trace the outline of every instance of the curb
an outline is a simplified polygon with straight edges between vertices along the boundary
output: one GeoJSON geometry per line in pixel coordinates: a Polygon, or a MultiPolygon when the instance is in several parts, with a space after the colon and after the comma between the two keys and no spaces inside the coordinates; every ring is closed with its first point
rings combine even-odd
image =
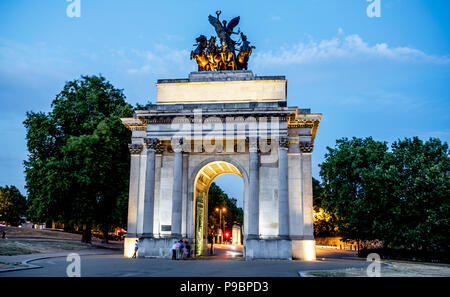
{"type": "MultiPolygon", "coordinates": [[[[46,259],[54,258],[67,257],[67,255],[56,255],[54,256],[47,256],[34,258],[22,261],[21,264],[23,265],[27,265],[27,267],[20,267],[14,268],[0,269],[0,273],[5,272],[17,271],[24,270],[43,268],[43,266],[36,265],[34,264],[30,264],[29,262],[46,259]]],[[[101,255],[111,255],[111,253],[90,253],[86,254],[80,255],[80,257],[84,256],[101,255]]]]}
{"type": "Polygon", "coordinates": [[[300,278],[301,277],[317,277],[313,275],[303,271],[299,271],[297,272],[300,278]]]}

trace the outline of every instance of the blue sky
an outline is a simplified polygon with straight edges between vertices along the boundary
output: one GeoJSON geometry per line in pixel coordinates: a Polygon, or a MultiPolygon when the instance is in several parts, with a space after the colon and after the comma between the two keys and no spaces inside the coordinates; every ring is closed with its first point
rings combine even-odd
{"type": "MultiPolygon", "coordinates": [[[[102,74],[117,87],[123,89],[129,103],[155,101],[155,81],[160,78],[182,78],[195,69],[195,63],[189,60],[189,53],[196,37],[201,34],[214,35],[213,29],[206,17],[221,8],[222,18],[229,19],[240,14],[241,20],[239,26],[256,48],[250,60],[249,69],[259,75],[286,75],[288,82],[288,105],[311,109],[313,113],[322,113],[323,117],[316,140],[313,158],[313,176],[318,177],[319,167],[328,146],[333,146],[337,138],[372,136],[376,139],[391,142],[400,138],[418,136],[422,138],[437,137],[448,142],[450,138],[449,100],[450,88],[450,0],[381,0],[381,18],[369,18],[365,10],[370,3],[365,0],[225,1],[222,7],[215,1],[81,0],[81,18],[68,18],[65,10],[70,3],[63,0],[1,0],[0,5],[0,185],[16,185],[25,195],[24,186],[23,162],[27,154],[23,122],[26,111],[49,111],[51,102],[67,81],[77,78],[82,74],[102,74]]],[[[242,185],[236,178],[224,176],[218,182],[232,196],[241,197],[242,185]]]]}

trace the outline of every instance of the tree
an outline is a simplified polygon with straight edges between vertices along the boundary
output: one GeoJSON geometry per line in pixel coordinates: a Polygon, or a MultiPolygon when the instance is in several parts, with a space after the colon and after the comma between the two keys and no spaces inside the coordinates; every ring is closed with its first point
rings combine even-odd
{"type": "Polygon", "coordinates": [[[417,137],[409,139],[400,140],[392,144],[391,167],[388,173],[390,179],[394,181],[395,186],[391,196],[395,198],[396,206],[392,219],[392,231],[387,239],[392,246],[405,247],[417,250],[430,251],[449,248],[450,244],[450,168],[449,149],[447,143],[443,143],[438,139],[432,138],[424,142],[417,137]]]}
{"type": "Polygon", "coordinates": [[[324,190],[319,180],[313,178],[313,217],[314,237],[320,237],[335,236],[337,232],[336,219],[335,215],[331,212],[325,209],[325,207],[322,202],[324,190]]]}
{"type": "Polygon", "coordinates": [[[313,189],[313,206],[319,208],[323,207],[322,203],[322,199],[324,190],[320,182],[320,181],[313,177],[312,179],[313,189]]]}
{"type": "Polygon", "coordinates": [[[52,220],[83,226],[82,242],[91,242],[91,227],[95,224],[102,230],[105,240],[112,225],[126,223],[129,164],[129,154],[127,146],[131,134],[121,123],[120,118],[133,116],[131,106],[126,103],[122,90],[117,89],[101,76],[83,76],[78,80],[74,80],[66,83],[62,91],[57,95],[52,104],[52,110],[49,114],[28,112],[24,124],[27,131],[28,160],[25,161],[26,185],[29,199],[30,217],[41,222],[52,220]]]}
{"type": "Polygon", "coordinates": [[[243,224],[243,212],[242,208],[237,208],[237,200],[234,198],[229,198],[227,194],[218,186],[213,182],[210,187],[208,193],[208,213],[209,217],[208,224],[210,226],[219,226],[219,214],[214,209],[219,208],[225,207],[226,211],[222,213],[222,223],[225,222],[227,227],[231,227],[233,223],[238,223],[241,227],[243,224]]]}
{"type": "Polygon", "coordinates": [[[433,138],[425,142],[416,137],[393,142],[390,152],[385,142],[378,142],[369,137],[365,139],[354,138],[350,140],[344,138],[336,141],[336,149],[329,148],[320,171],[324,188],[321,204],[325,209],[336,215],[340,235],[347,240],[380,240],[385,247],[426,251],[448,250],[450,243],[450,170],[449,149],[447,144],[433,138]]]}
{"type": "Polygon", "coordinates": [[[376,225],[380,223],[378,215],[386,210],[385,199],[389,187],[386,187],[386,180],[383,174],[388,147],[386,143],[375,141],[371,137],[363,139],[354,138],[350,140],[346,138],[336,140],[336,148],[327,147],[328,152],[325,156],[325,160],[321,165],[320,174],[323,180],[324,190],[322,198],[322,205],[330,212],[336,215],[336,223],[343,240],[356,241],[377,239],[376,225]]]}
{"type": "Polygon", "coordinates": [[[20,225],[22,216],[26,214],[26,199],[15,186],[6,186],[4,187],[0,187],[0,221],[3,221],[13,226],[17,226],[20,225]]]}

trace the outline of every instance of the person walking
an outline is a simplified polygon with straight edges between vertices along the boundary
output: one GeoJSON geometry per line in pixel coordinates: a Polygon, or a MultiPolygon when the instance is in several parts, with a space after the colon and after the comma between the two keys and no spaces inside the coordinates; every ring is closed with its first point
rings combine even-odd
{"type": "Polygon", "coordinates": [[[190,248],[187,240],[186,242],[185,240],[184,244],[183,255],[183,259],[187,259],[189,256],[189,252],[190,252],[189,250],[190,248]]]}
{"type": "Polygon", "coordinates": [[[140,241],[136,240],[135,245],[135,250],[133,255],[132,258],[136,258],[137,256],[138,251],[139,247],[139,242],[140,241]]]}
{"type": "Polygon", "coordinates": [[[176,241],[174,241],[174,243],[171,249],[172,255],[172,260],[176,260],[177,246],[178,242],[176,241]]]}
{"type": "Polygon", "coordinates": [[[177,259],[182,259],[183,253],[184,245],[182,240],[179,241],[179,246],[177,255],[177,259]]]}
{"type": "Polygon", "coordinates": [[[192,250],[192,248],[188,240],[187,243],[187,249],[188,253],[187,258],[191,258],[192,250]]]}

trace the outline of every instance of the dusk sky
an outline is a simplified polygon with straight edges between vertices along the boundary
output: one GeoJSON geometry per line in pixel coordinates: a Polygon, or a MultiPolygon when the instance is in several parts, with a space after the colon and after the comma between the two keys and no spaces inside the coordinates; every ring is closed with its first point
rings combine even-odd
{"type": "MultiPolygon", "coordinates": [[[[76,79],[85,74],[102,74],[116,87],[124,90],[129,104],[155,102],[156,93],[155,82],[161,78],[186,78],[190,72],[196,70],[196,64],[188,58],[196,38],[201,34],[208,36],[216,34],[208,21],[208,15],[222,9],[221,18],[228,20],[239,15],[241,20],[238,26],[255,47],[248,68],[258,75],[285,75],[288,81],[288,105],[311,109],[311,113],[323,113],[323,118],[318,131],[313,156],[313,176],[319,178],[319,167],[328,146],[333,146],[337,138],[373,136],[377,140],[392,142],[407,137],[418,136],[424,140],[435,136],[446,142],[450,141],[450,0],[381,0],[381,17],[368,18],[366,10],[369,3],[365,0],[221,1],[81,0],[81,17],[68,18],[65,10],[70,3],[65,0],[0,0],[0,185],[16,185],[25,195],[23,163],[27,156],[24,122],[26,111],[50,111],[52,101],[67,81],[76,79]]],[[[242,199],[242,183],[239,178],[223,176],[218,183],[231,196],[242,199]]]]}

